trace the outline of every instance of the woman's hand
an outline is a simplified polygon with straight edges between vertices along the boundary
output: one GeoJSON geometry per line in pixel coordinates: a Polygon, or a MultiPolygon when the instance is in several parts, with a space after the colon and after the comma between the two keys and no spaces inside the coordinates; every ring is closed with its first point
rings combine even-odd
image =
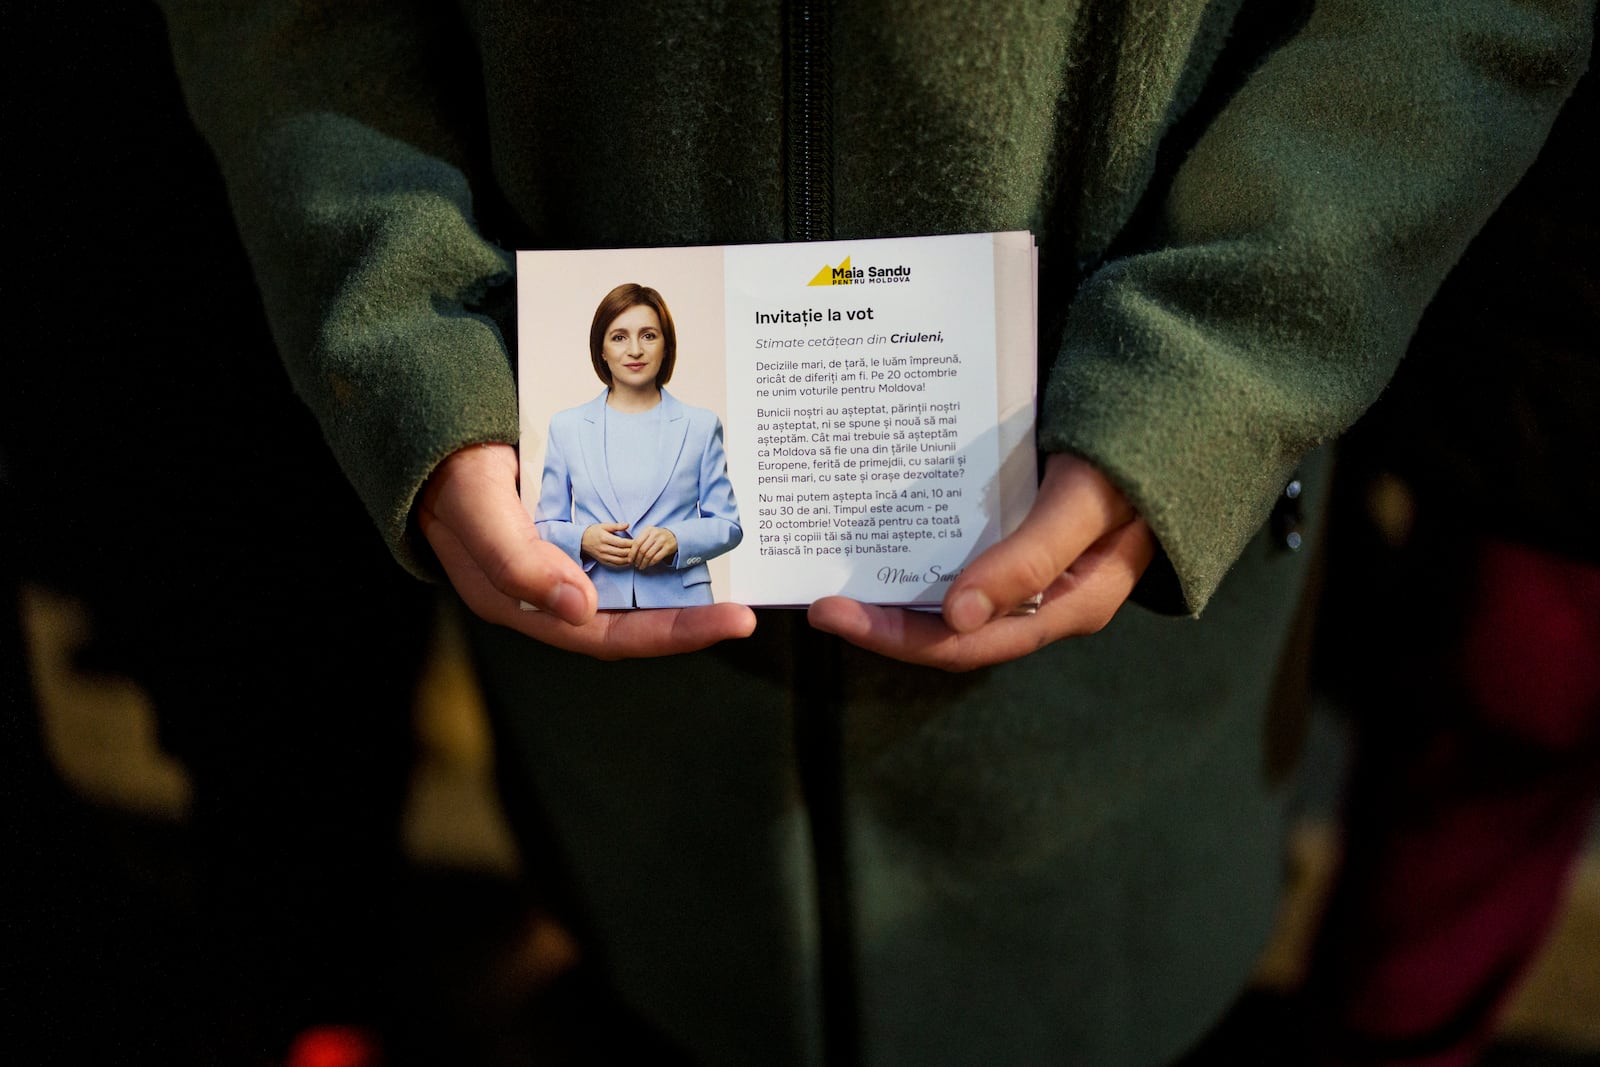
{"type": "Polygon", "coordinates": [[[628,528],[627,523],[590,524],[581,535],[581,552],[601,565],[620,568],[628,566],[633,556],[634,542],[618,534],[628,528]]]}
{"type": "Polygon", "coordinates": [[[816,600],[807,613],[812,625],[867,649],[901,660],[960,672],[1021,657],[1059,639],[1093,633],[1105,626],[1125,601],[1155,553],[1154,536],[1123,495],[1091,463],[1070,454],[1053,454],[1046,463],[1046,474],[1034,504],[1018,530],[977,557],[952,584],[943,601],[943,615],[872,606],[838,596],[816,600]],[[1009,612],[1041,590],[1044,598],[1036,614],[1012,617],[1009,612]]]}
{"type": "Polygon", "coordinates": [[[596,612],[597,595],[581,567],[557,547],[541,540],[517,493],[518,455],[510,445],[471,446],[451,455],[439,466],[424,487],[418,509],[419,530],[433,548],[453,586],[474,613],[488,621],[504,625],[553,646],[605,659],[666,655],[698,650],[725,639],[748,636],[755,628],[755,614],[743,605],[725,604],[691,608],[596,612]],[[522,610],[523,601],[539,606],[540,612],[522,610]]]}
{"type": "Polygon", "coordinates": [[[643,570],[658,563],[672,559],[677,555],[678,542],[674,533],[669,529],[651,526],[639,530],[634,539],[632,564],[636,569],[643,570]]]}

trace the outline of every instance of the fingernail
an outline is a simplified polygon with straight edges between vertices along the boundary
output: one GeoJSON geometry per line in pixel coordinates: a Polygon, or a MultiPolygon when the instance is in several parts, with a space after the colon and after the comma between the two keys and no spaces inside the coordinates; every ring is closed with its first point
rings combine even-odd
{"type": "Polygon", "coordinates": [[[955,596],[944,612],[947,624],[952,629],[962,633],[973,631],[984,625],[993,618],[995,610],[992,602],[983,591],[976,589],[968,589],[955,596]]]}
{"type": "Polygon", "coordinates": [[[581,591],[571,584],[561,583],[547,599],[544,606],[546,610],[569,622],[574,622],[582,616],[586,607],[586,601],[581,591]]]}

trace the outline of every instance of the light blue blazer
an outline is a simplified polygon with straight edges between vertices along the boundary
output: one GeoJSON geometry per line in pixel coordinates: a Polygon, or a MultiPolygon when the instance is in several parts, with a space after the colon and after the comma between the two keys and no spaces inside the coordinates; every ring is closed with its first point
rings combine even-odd
{"type": "Polygon", "coordinates": [[[713,602],[706,561],[733,549],[743,539],[736,502],[728,475],[720,421],[711,410],[684,405],[662,389],[661,435],[657,448],[637,460],[649,466],[661,488],[643,514],[622,514],[607,467],[605,443],[606,392],[581,406],[556,413],[551,420],[535,518],[540,536],[561,548],[582,565],[597,588],[600,609],[705,605],[713,602]],[[630,533],[651,525],[666,528],[677,537],[677,557],[643,571],[603,566],[581,555],[581,537],[588,525],[626,522],[630,533]]]}

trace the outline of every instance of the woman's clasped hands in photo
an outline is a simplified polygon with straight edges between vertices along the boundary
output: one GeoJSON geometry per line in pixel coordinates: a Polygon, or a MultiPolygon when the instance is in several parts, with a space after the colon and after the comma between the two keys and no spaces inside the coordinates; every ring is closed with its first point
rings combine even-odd
{"type": "Polygon", "coordinates": [[[581,544],[584,553],[602,565],[614,567],[632,567],[642,570],[670,559],[676,554],[678,545],[677,538],[669,529],[652,526],[643,528],[637,537],[631,536],[625,523],[605,523],[588,525],[583,534],[581,544]]]}

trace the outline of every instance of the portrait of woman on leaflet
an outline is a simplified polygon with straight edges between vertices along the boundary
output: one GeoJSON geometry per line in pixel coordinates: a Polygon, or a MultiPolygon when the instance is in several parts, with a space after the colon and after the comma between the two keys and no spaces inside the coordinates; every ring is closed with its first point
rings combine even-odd
{"type": "Polygon", "coordinates": [[[677,359],[677,338],[672,316],[662,296],[654,289],[629,282],[612,289],[597,306],[589,332],[590,363],[606,389],[587,403],[555,413],[550,422],[535,518],[540,535],[582,564],[597,589],[601,610],[709,605],[713,600],[707,561],[733,549],[743,538],[736,501],[727,471],[722,425],[714,411],[684,404],[666,390],[677,359]]]}

